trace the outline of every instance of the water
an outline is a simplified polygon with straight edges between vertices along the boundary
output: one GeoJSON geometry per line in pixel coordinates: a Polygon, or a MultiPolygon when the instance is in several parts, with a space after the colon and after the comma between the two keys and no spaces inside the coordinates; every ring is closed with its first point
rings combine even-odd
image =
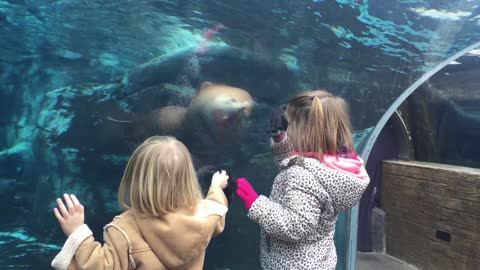
{"type": "MultiPolygon", "coordinates": [[[[102,228],[119,210],[116,204],[116,192],[126,161],[132,150],[153,129],[137,129],[133,123],[146,118],[153,110],[166,106],[187,106],[203,81],[222,83],[248,90],[255,102],[251,117],[242,120],[240,129],[220,147],[212,147],[217,141],[206,127],[200,125],[198,137],[185,137],[201,167],[213,165],[229,169],[232,176],[245,176],[254,182],[260,193],[268,194],[275,173],[267,140],[268,117],[273,108],[287,101],[297,90],[324,87],[347,99],[351,105],[352,120],[359,144],[397,96],[424,72],[454,53],[480,39],[478,1],[401,0],[312,1],[183,1],[111,0],[0,1],[0,202],[4,207],[0,224],[0,269],[49,269],[49,263],[65,240],[51,212],[55,198],[66,192],[74,193],[85,202],[88,223],[100,241],[102,228]],[[225,26],[207,34],[209,29],[214,29],[221,24],[225,26]]],[[[258,228],[248,220],[239,201],[233,200],[225,233],[213,242],[207,254],[205,269],[258,269],[258,228]]],[[[339,257],[339,269],[345,269],[349,235],[346,215],[338,225],[336,241],[339,257]]],[[[474,109],[466,113],[479,114],[474,109]]]]}

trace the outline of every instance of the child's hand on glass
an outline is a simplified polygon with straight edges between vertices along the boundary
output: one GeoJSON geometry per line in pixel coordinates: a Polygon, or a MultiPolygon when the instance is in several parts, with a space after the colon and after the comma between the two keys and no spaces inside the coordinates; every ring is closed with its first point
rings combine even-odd
{"type": "Polygon", "coordinates": [[[217,185],[224,189],[227,187],[229,177],[223,169],[221,172],[219,172],[217,171],[212,177],[211,185],[217,185]]]}
{"type": "Polygon", "coordinates": [[[270,119],[270,131],[274,141],[278,142],[282,140],[285,136],[288,126],[288,122],[286,117],[286,113],[287,105],[283,104],[274,111],[273,112],[270,119]]]}
{"type": "Polygon", "coordinates": [[[79,227],[84,224],[84,208],[77,199],[75,195],[64,194],[64,198],[67,206],[66,208],[63,202],[59,197],[56,201],[57,201],[58,209],[54,207],[54,213],[63,231],[67,237],[72,233],[79,227]]]}

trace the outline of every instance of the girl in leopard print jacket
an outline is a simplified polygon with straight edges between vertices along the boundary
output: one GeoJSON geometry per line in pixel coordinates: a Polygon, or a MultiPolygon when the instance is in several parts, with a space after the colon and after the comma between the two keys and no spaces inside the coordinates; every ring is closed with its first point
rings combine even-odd
{"type": "Polygon", "coordinates": [[[363,165],[363,161],[354,153],[350,122],[345,101],[325,91],[320,90],[300,94],[275,113],[272,119],[273,132],[272,145],[275,161],[282,171],[275,177],[270,197],[259,196],[245,178],[238,179],[238,194],[248,210],[248,216],[261,227],[261,264],[263,270],[296,269],[306,270],[311,269],[333,270],[336,266],[337,258],[333,239],[336,221],[340,212],[348,210],[358,202],[369,182],[369,178],[363,165]]]}

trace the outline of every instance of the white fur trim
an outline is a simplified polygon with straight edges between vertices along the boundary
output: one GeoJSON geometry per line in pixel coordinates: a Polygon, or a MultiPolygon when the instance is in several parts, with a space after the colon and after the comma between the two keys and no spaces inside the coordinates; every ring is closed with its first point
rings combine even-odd
{"type": "Polygon", "coordinates": [[[197,212],[196,215],[199,216],[203,217],[207,217],[211,215],[216,215],[223,216],[227,214],[228,209],[226,206],[214,201],[205,199],[201,200],[197,208],[197,212]]]}
{"type": "Polygon", "coordinates": [[[93,234],[92,232],[86,224],[83,224],[74,231],[67,239],[60,252],[56,256],[53,260],[51,264],[52,267],[58,270],[66,270],[70,264],[78,248],[82,242],[93,234]]]}

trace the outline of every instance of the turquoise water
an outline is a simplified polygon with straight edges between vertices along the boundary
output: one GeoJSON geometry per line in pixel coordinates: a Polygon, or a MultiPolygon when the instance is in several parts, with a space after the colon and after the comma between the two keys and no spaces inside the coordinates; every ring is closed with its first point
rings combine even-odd
{"type": "MultiPolygon", "coordinates": [[[[194,137],[182,135],[196,157],[198,165],[227,168],[234,177],[244,176],[250,179],[262,194],[268,194],[275,174],[266,133],[270,112],[300,90],[326,88],[349,101],[357,143],[361,142],[399,94],[424,73],[449,56],[480,39],[480,21],[478,1],[400,0],[275,1],[69,0],[55,1],[0,1],[0,201],[4,209],[0,225],[0,269],[49,269],[49,263],[65,240],[51,212],[55,198],[65,192],[74,193],[85,202],[88,223],[100,240],[102,227],[120,212],[116,203],[116,192],[126,161],[132,150],[147,134],[131,124],[159,108],[172,105],[187,107],[203,81],[210,81],[240,87],[250,93],[254,101],[252,115],[236,123],[234,136],[227,136],[220,148],[215,147],[219,141],[212,132],[219,126],[192,120],[194,137]]],[[[213,242],[207,254],[205,269],[258,269],[258,228],[247,219],[241,204],[235,198],[231,206],[226,233],[213,242]]],[[[336,241],[339,258],[338,269],[346,269],[350,241],[355,235],[347,224],[351,217],[346,212],[337,224],[336,241]]],[[[478,114],[475,110],[466,109],[466,114],[478,114]]]]}

